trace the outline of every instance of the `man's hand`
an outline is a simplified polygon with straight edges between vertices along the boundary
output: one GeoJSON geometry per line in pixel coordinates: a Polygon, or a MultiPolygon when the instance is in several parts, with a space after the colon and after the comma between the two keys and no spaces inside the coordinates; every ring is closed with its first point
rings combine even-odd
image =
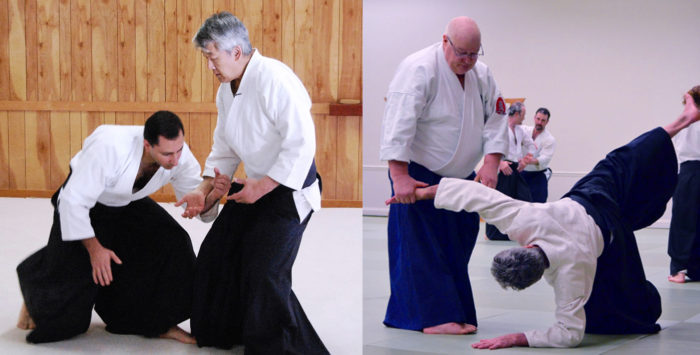
{"type": "Polygon", "coordinates": [[[181,200],[175,203],[175,207],[178,207],[186,203],[187,205],[182,217],[188,218],[192,218],[198,216],[202,211],[204,207],[205,197],[203,192],[196,188],[183,196],[181,200]]]}
{"type": "Polygon", "coordinates": [[[527,165],[534,164],[538,163],[537,159],[535,159],[531,153],[529,153],[519,160],[518,165],[518,172],[522,172],[526,167],[527,165]]]}
{"type": "Polygon", "coordinates": [[[484,156],[484,161],[482,166],[479,170],[474,181],[476,182],[480,182],[484,185],[491,188],[495,188],[497,184],[497,175],[501,157],[502,155],[499,153],[491,153],[484,156]]]}
{"type": "Polygon", "coordinates": [[[490,339],[483,339],[476,343],[473,343],[471,346],[476,349],[488,349],[492,350],[501,348],[505,348],[517,346],[529,346],[527,339],[523,333],[513,333],[490,339]]]}
{"type": "Polygon", "coordinates": [[[210,193],[211,198],[217,199],[217,200],[227,194],[230,189],[231,185],[231,178],[227,175],[221,174],[218,168],[214,168],[215,176],[212,183],[214,189],[210,193]]]}
{"type": "Polygon", "coordinates": [[[395,200],[395,203],[413,203],[417,200],[415,194],[416,188],[428,187],[428,184],[414,179],[408,174],[408,163],[406,162],[394,160],[389,160],[389,166],[390,176],[393,183],[394,197],[384,202],[389,204],[389,200],[395,200]]]}
{"type": "Polygon", "coordinates": [[[108,286],[113,280],[111,268],[111,260],[120,265],[123,263],[112,250],[103,247],[95,237],[82,240],[82,242],[89,254],[93,272],[92,271],[93,281],[102,286],[108,286]]]}
{"type": "MultiPolygon", "coordinates": [[[[415,188],[415,200],[423,200],[434,199],[436,194],[438,185],[432,185],[427,187],[421,188],[415,188]]],[[[385,201],[385,205],[400,203],[396,197],[397,196],[392,196],[391,198],[385,201]]]]}
{"type": "Polygon", "coordinates": [[[233,200],[239,203],[251,204],[254,203],[263,196],[271,191],[280,184],[267,176],[266,176],[261,179],[255,179],[251,178],[245,179],[234,179],[235,182],[243,185],[243,188],[238,192],[231,195],[227,196],[227,200],[233,200]]]}
{"type": "Polygon", "coordinates": [[[509,176],[513,173],[513,172],[508,161],[501,161],[499,165],[499,169],[504,175],[509,176]]]}

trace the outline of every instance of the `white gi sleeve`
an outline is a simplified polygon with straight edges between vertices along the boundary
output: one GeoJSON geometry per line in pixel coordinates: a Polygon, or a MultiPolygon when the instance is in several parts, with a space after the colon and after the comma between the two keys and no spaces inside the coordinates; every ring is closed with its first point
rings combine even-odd
{"type": "Polygon", "coordinates": [[[393,160],[405,162],[409,162],[411,157],[411,146],[416,133],[417,121],[424,111],[427,102],[426,83],[428,75],[422,67],[409,70],[400,66],[392,80],[386,99],[386,103],[382,123],[382,134],[380,148],[380,160],[385,161],[393,160]]]}
{"type": "Polygon", "coordinates": [[[538,161],[537,170],[543,170],[549,167],[549,164],[553,156],[555,150],[556,142],[554,139],[552,139],[542,143],[543,145],[539,153],[539,156],[536,157],[538,161]]]}
{"type": "Polygon", "coordinates": [[[507,154],[508,148],[508,129],[506,116],[502,113],[498,113],[498,104],[505,108],[505,103],[489,68],[487,67],[485,72],[477,72],[480,83],[485,120],[483,132],[484,149],[484,154],[498,153],[507,154]]]}
{"type": "Polygon", "coordinates": [[[519,226],[514,224],[517,217],[529,203],[514,199],[496,190],[473,181],[451,178],[441,178],[434,201],[435,207],[457,212],[464,210],[471,212],[476,212],[487,222],[494,225],[504,234],[510,234],[516,231],[519,226]]]}
{"type": "Polygon", "coordinates": [[[280,152],[266,175],[277,182],[294,190],[301,190],[313,161],[316,149],[315,130],[310,111],[311,107],[311,101],[305,89],[291,71],[288,78],[283,77],[274,83],[266,83],[264,91],[260,97],[262,101],[260,104],[265,115],[272,120],[274,126],[278,131],[281,141],[280,152]]]}
{"type": "Polygon", "coordinates": [[[212,149],[205,163],[205,167],[202,176],[215,177],[214,168],[218,168],[222,174],[232,177],[241,161],[240,157],[233,151],[227,141],[226,134],[226,122],[228,114],[228,108],[222,97],[222,90],[229,90],[230,86],[227,83],[220,86],[217,95],[217,122],[214,133],[212,149]]]}
{"type": "Polygon", "coordinates": [[[523,135],[523,139],[522,146],[523,149],[521,158],[528,154],[532,154],[533,156],[536,154],[537,148],[530,134],[528,134],[526,130],[521,128],[520,129],[523,135]]]}

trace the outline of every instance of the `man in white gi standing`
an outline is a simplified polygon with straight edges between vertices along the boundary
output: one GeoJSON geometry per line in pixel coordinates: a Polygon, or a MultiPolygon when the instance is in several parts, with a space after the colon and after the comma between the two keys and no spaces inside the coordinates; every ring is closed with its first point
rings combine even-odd
{"type": "MultiPolygon", "coordinates": [[[[432,186],[418,189],[416,193],[418,199],[433,199],[435,207],[456,211],[464,210],[477,212],[487,221],[495,225],[522,246],[501,251],[494,258],[491,273],[504,288],[523,289],[537,282],[542,276],[554,288],[556,308],[555,312],[556,322],[549,328],[509,334],[471,344],[474,348],[493,349],[517,346],[544,347],[575,347],[582,341],[584,333],[607,334],[649,334],[659,332],[660,326],[656,323],[661,313],[661,300],[657,289],[646,278],[633,231],[649,226],[662,216],[677,184],[677,160],[671,138],[700,119],[700,110],[689,94],[685,94],[685,107],[677,119],[663,128],[658,127],[638,137],[626,145],[612,151],[602,160],[559,201],[544,203],[530,203],[516,200],[472,182],[447,178],[432,186]],[[647,164],[652,160],[659,164],[647,164]]],[[[387,203],[397,203],[392,197],[387,203]]]]}
{"type": "Polygon", "coordinates": [[[534,154],[525,156],[520,162],[524,169],[521,174],[528,184],[532,198],[532,202],[546,202],[548,195],[548,180],[551,173],[549,165],[554,153],[556,145],[556,141],[551,132],[545,129],[550,120],[551,114],[547,108],[541,107],[536,112],[534,118],[534,126],[529,126],[523,125],[522,128],[530,135],[536,146],[536,150],[534,154]]]}
{"type": "Polygon", "coordinates": [[[478,234],[479,222],[477,215],[436,210],[429,202],[415,202],[415,188],[437,183],[442,176],[474,179],[474,169],[483,156],[484,162],[475,178],[488,187],[495,187],[500,159],[507,149],[507,137],[504,102],[488,67],[477,60],[483,53],[479,28],[471,18],[457,17],[449,22],[441,41],[408,56],[399,66],[389,87],[383,122],[380,158],[388,162],[393,196],[407,205],[391,206],[388,230],[391,294],[384,322],[387,326],[433,333],[464,334],[476,331],[476,313],[468,274],[467,265],[478,234]]]}
{"type": "MultiPolygon", "coordinates": [[[[499,168],[498,181],[495,189],[509,196],[524,201],[532,201],[529,187],[524,179],[521,175],[521,172],[524,168],[523,159],[532,155],[535,151],[535,145],[530,136],[521,126],[526,113],[526,106],[521,102],[514,102],[508,109],[508,151],[504,158],[501,162],[499,168]]],[[[499,232],[497,228],[490,224],[485,225],[487,239],[492,240],[508,240],[507,236],[499,232]]]]}
{"type": "MultiPolygon", "coordinates": [[[[34,330],[26,336],[28,342],[39,343],[63,340],[85,332],[89,327],[93,306],[106,324],[106,330],[113,333],[171,338],[187,343],[194,343],[194,339],[176,325],[190,316],[195,255],[187,232],[161,207],[148,196],[170,182],[179,200],[176,205],[188,204],[184,216],[200,215],[206,196],[194,190],[201,181],[199,164],[184,141],[184,128],[179,118],[171,112],[159,111],[148,118],[144,126],[124,126],[102,125],[86,138],[82,150],[70,161],[71,172],[63,185],[53,196],[54,218],[48,245],[24,260],[17,268],[24,303],[17,327],[34,330]]],[[[224,181],[217,177],[217,185],[206,198],[210,206],[225,194],[224,181]]],[[[204,218],[217,216],[215,207],[204,218]]]]}
{"type": "Polygon", "coordinates": [[[218,113],[213,145],[203,173],[204,179],[199,188],[205,195],[211,190],[216,168],[221,169],[222,175],[232,176],[239,164],[244,163],[247,179],[236,179],[229,193],[227,202],[205,238],[198,254],[195,275],[195,289],[191,322],[192,330],[199,346],[230,348],[237,344],[244,344],[246,354],[328,354],[327,350],[305,314],[291,287],[291,273],[303,233],[313,212],[320,209],[320,180],[314,163],[315,145],[315,129],[311,114],[311,100],[303,84],[290,68],[281,62],[264,56],[250,44],[247,28],[236,17],[226,11],[208,17],[192,40],[196,48],[201,50],[209,67],[221,83],[216,98],[218,113]]]}

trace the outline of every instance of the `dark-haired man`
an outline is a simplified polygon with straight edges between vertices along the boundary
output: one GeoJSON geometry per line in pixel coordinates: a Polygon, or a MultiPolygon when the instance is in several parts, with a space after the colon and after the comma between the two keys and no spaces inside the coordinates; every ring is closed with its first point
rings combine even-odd
{"type": "Polygon", "coordinates": [[[654,333],[661,329],[656,322],[661,313],[660,296],[655,287],[646,279],[633,232],[648,226],[662,215],[676,185],[677,161],[671,137],[700,118],[700,113],[689,94],[685,94],[685,109],[674,122],[645,133],[628,144],[613,151],[573,187],[561,200],[547,203],[529,203],[516,200],[475,183],[457,179],[441,179],[440,184],[417,190],[418,199],[433,199],[436,207],[456,211],[464,210],[476,212],[522,246],[501,252],[494,259],[492,273],[501,285],[518,289],[527,287],[543,277],[555,289],[556,321],[549,329],[510,334],[472,344],[473,348],[492,349],[516,346],[545,347],[570,347],[579,345],[585,332],[607,334],[654,333]],[[660,162],[650,166],[649,161],[660,162]]]}
{"type": "MultiPolygon", "coordinates": [[[[71,172],[61,188],[52,196],[54,215],[48,245],[24,260],[17,269],[24,302],[17,327],[34,330],[26,337],[28,342],[39,343],[63,340],[84,332],[89,328],[93,305],[106,324],[106,330],[113,333],[170,338],[193,344],[193,339],[176,325],[190,317],[195,254],[187,232],[160,206],[147,196],[171,182],[179,200],[177,205],[186,204],[187,216],[200,214],[205,201],[205,196],[194,190],[201,181],[199,164],[184,141],[184,128],[179,118],[173,112],[159,111],[149,117],[144,126],[101,125],[86,139],[81,150],[70,161],[71,172]]],[[[225,191],[215,187],[206,199],[219,199],[225,191]]]]}
{"type": "Polygon", "coordinates": [[[533,202],[546,202],[548,195],[548,174],[552,174],[549,168],[549,164],[553,156],[556,145],[556,141],[550,131],[545,129],[551,117],[550,112],[547,108],[541,107],[536,112],[534,118],[534,127],[522,125],[522,127],[535,143],[535,152],[531,155],[525,155],[520,162],[524,169],[520,174],[528,184],[533,202]]]}

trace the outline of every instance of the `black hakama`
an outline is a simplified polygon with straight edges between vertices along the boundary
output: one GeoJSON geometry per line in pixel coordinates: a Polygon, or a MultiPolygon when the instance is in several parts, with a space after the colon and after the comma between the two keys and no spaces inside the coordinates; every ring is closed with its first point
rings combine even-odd
{"type": "MultiPolygon", "coordinates": [[[[506,195],[518,200],[531,202],[532,198],[528,184],[517,170],[518,166],[518,162],[509,162],[509,165],[512,170],[511,175],[506,175],[499,171],[496,189],[506,195]]],[[[502,233],[494,226],[487,223],[485,226],[486,237],[490,240],[509,240],[508,236],[502,233]]]]}
{"type": "MultiPolygon", "coordinates": [[[[391,293],[384,321],[386,326],[420,331],[424,328],[450,322],[465,323],[477,326],[476,311],[468,271],[468,263],[475,244],[479,228],[479,216],[475,213],[449,211],[435,208],[432,200],[425,200],[410,204],[391,204],[388,226],[388,244],[391,293]]],[[[439,183],[441,176],[412,161],[408,167],[409,174],[413,178],[431,185],[439,183]]],[[[474,173],[468,179],[473,179],[474,173]]]]}
{"type": "MultiPolygon", "coordinates": [[[[292,269],[304,231],[310,218],[311,213],[300,223],[291,188],[281,185],[252,204],[243,204],[230,200],[224,206],[201,245],[197,258],[194,285],[194,297],[191,322],[192,331],[199,346],[212,346],[228,350],[237,344],[244,344],[246,354],[327,354],[328,352],[304,312],[292,289],[292,269]]],[[[234,183],[229,194],[239,191],[243,185],[234,183]]]]}
{"type": "Polygon", "coordinates": [[[545,203],[548,197],[548,181],[546,173],[547,169],[539,171],[529,171],[525,170],[520,173],[521,175],[528,185],[532,198],[532,202],[545,203]]]}
{"type": "Polygon", "coordinates": [[[195,259],[193,248],[188,233],[160,206],[148,197],[135,201],[123,207],[110,207],[97,203],[89,212],[91,224],[99,241],[105,248],[110,249],[121,259],[122,265],[112,263],[113,282],[107,287],[97,286],[93,280],[89,254],[80,241],[63,241],[61,237],[60,220],[55,201],[58,191],[52,199],[55,209],[48,245],[30,256],[17,267],[20,285],[26,306],[37,327],[27,337],[27,342],[38,343],[63,340],[85,332],[89,327],[93,306],[105,323],[107,331],[122,334],[135,334],[154,337],[164,333],[171,327],[189,318],[192,298],[192,281],[195,259]]]}
{"type": "Polygon", "coordinates": [[[678,184],[673,197],[672,217],[669,234],[668,254],[671,258],[670,267],[670,274],[674,275],[685,269],[688,277],[692,280],[700,280],[700,161],[686,161],[681,164],[678,179],[678,184]]]}
{"type": "Polygon", "coordinates": [[[676,185],[677,177],[677,164],[675,152],[669,135],[662,128],[657,128],[642,135],[626,145],[611,152],[587,175],[579,181],[564,197],[569,197],[582,204],[600,228],[605,242],[604,251],[598,259],[592,294],[585,307],[586,319],[586,332],[604,334],[654,333],[661,329],[656,322],[661,313],[661,303],[659,294],[655,287],[646,279],[635,238],[634,231],[648,226],[662,216],[676,185]]]}

